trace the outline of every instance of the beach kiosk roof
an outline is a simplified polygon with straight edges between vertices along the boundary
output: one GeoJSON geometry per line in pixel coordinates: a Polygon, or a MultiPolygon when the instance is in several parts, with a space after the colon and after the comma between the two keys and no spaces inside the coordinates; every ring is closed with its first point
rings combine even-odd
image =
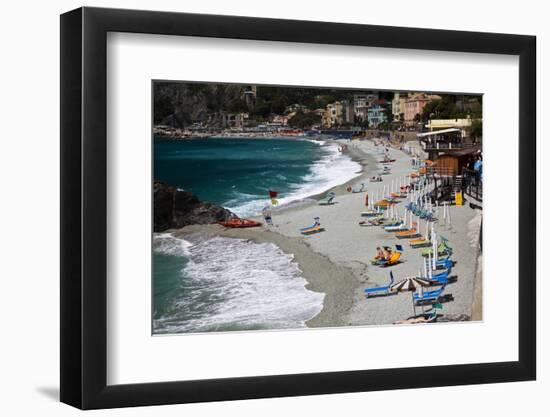
{"type": "Polygon", "coordinates": [[[417,134],[417,137],[420,138],[432,136],[435,136],[447,133],[460,132],[462,131],[462,129],[454,128],[449,128],[447,129],[443,129],[441,130],[417,134]]]}

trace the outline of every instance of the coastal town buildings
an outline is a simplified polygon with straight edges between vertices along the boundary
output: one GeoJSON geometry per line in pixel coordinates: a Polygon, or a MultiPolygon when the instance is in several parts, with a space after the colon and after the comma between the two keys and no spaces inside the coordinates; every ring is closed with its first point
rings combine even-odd
{"type": "Polygon", "coordinates": [[[435,95],[429,95],[425,93],[415,93],[406,98],[405,103],[404,122],[406,126],[414,126],[417,122],[417,115],[421,115],[424,108],[427,104],[433,100],[439,99],[442,97],[435,95]]]}
{"type": "Polygon", "coordinates": [[[326,110],[322,117],[322,123],[323,127],[327,128],[331,128],[338,125],[342,124],[343,120],[343,112],[344,106],[342,102],[338,101],[329,104],[326,106],[326,110]]]}
{"type": "Polygon", "coordinates": [[[231,128],[242,129],[245,125],[249,118],[249,113],[237,113],[221,112],[222,124],[223,128],[231,128]]]}
{"type": "Polygon", "coordinates": [[[343,123],[349,124],[353,124],[354,122],[355,116],[354,111],[354,107],[352,102],[348,100],[344,100],[343,102],[342,100],[342,119],[343,123]]]}
{"type": "Polygon", "coordinates": [[[357,118],[361,121],[366,121],[368,117],[368,109],[377,101],[379,97],[378,93],[370,93],[366,94],[358,94],[354,95],[354,113],[357,118]]]}
{"type": "Polygon", "coordinates": [[[376,128],[381,124],[388,121],[387,110],[386,108],[381,106],[379,103],[368,108],[367,112],[367,116],[369,127],[376,128]]]}
{"type": "Polygon", "coordinates": [[[287,126],[288,124],[289,117],[285,115],[274,115],[272,118],[271,123],[277,125],[283,126],[287,126]]]}
{"type": "Polygon", "coordinates": [[[299,111],[307,112],[309,110],[305,105],[301,105],[301,104],[296,103],[291,105],[290,105],[285,108],[285,113],[294,113],[294,114],[299,111]]]}
{"type": "Polygon", "coordinates": [[[322,114],[321,117],[321,126],[324,128],[330,128],[331,126],[331,115],[329,110],[328,109],[324,109],[322,114]]]}
{"type": "Polygon", "coordinates": [[[397,92],[395,93],[391,103],[393,122],[404,122],[405,107],[405,103],[407,96],[397,92]]]}

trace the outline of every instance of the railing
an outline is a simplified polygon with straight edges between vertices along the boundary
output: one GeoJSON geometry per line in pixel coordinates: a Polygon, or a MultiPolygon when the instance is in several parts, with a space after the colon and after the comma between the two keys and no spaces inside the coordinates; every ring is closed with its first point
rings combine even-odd
{"type": "Polygon", "coordinates": [[[434,144],[427,142],[421,141],[423,149],[426,150],[459,150],[471,147],[473,145],[469,144],[459,143],[441,142],[437,142],[434,144]]]}
{"type": "Polygon", "coordinates": [[[468,168],[463,168],[462,172],[463,178],[463,190],[465,194],[481,202],[483,197],[483,186],[482,179],[478,173],[478,172],[468,168]]]}
{"type": "Polygon", "coordinates": [[[456,173],[452,167],[448,167],[444,166],[440,167],[436,166],[425,167],[425,172],[429,175],[436,175],[442,177],[450,177],[455,176],[456,173]]]}

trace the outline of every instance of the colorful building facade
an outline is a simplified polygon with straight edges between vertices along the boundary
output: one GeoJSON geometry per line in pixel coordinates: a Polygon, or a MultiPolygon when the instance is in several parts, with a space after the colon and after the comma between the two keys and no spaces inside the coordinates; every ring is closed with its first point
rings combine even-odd
{"type": "Polygon", "coordinates": [[[418,122],[415,119],[417,115],[421,115],[424,108],[427,104],[433,100],[439,99],[442,97],[435,95],[430,95],[423,93],[416,93],[409,96],[405,101],[404,121],[406,126],[413,126],[418,122]]]}
{"type": "Polygon", "coordinates": [[[368,121],[369,127],[375,128],[379,126],[379,125],[388,121],[387,110],[383,107],[379,105],[374,105],[368,109],[367,114],[368,121]]]}

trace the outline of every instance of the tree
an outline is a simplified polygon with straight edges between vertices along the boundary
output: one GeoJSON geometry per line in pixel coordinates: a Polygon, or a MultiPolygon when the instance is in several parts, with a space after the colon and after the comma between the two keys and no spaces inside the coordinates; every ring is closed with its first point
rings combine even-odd
{"type": "Polygon", "coordinates": [[[481,139],[482,137],[482,120],[480,119],[474,119],[471,126],[470,131],[470,136],[475,139],[481,139]]]}
{"type": "Polygon", "coordinates": [[[321,121],[321,117],[314,113],[303,113],[300,109],[293,117],[288,120],[288,124],[292,127],[303,129],[308,129],[315,125],[319,124],[321,121]]]}

